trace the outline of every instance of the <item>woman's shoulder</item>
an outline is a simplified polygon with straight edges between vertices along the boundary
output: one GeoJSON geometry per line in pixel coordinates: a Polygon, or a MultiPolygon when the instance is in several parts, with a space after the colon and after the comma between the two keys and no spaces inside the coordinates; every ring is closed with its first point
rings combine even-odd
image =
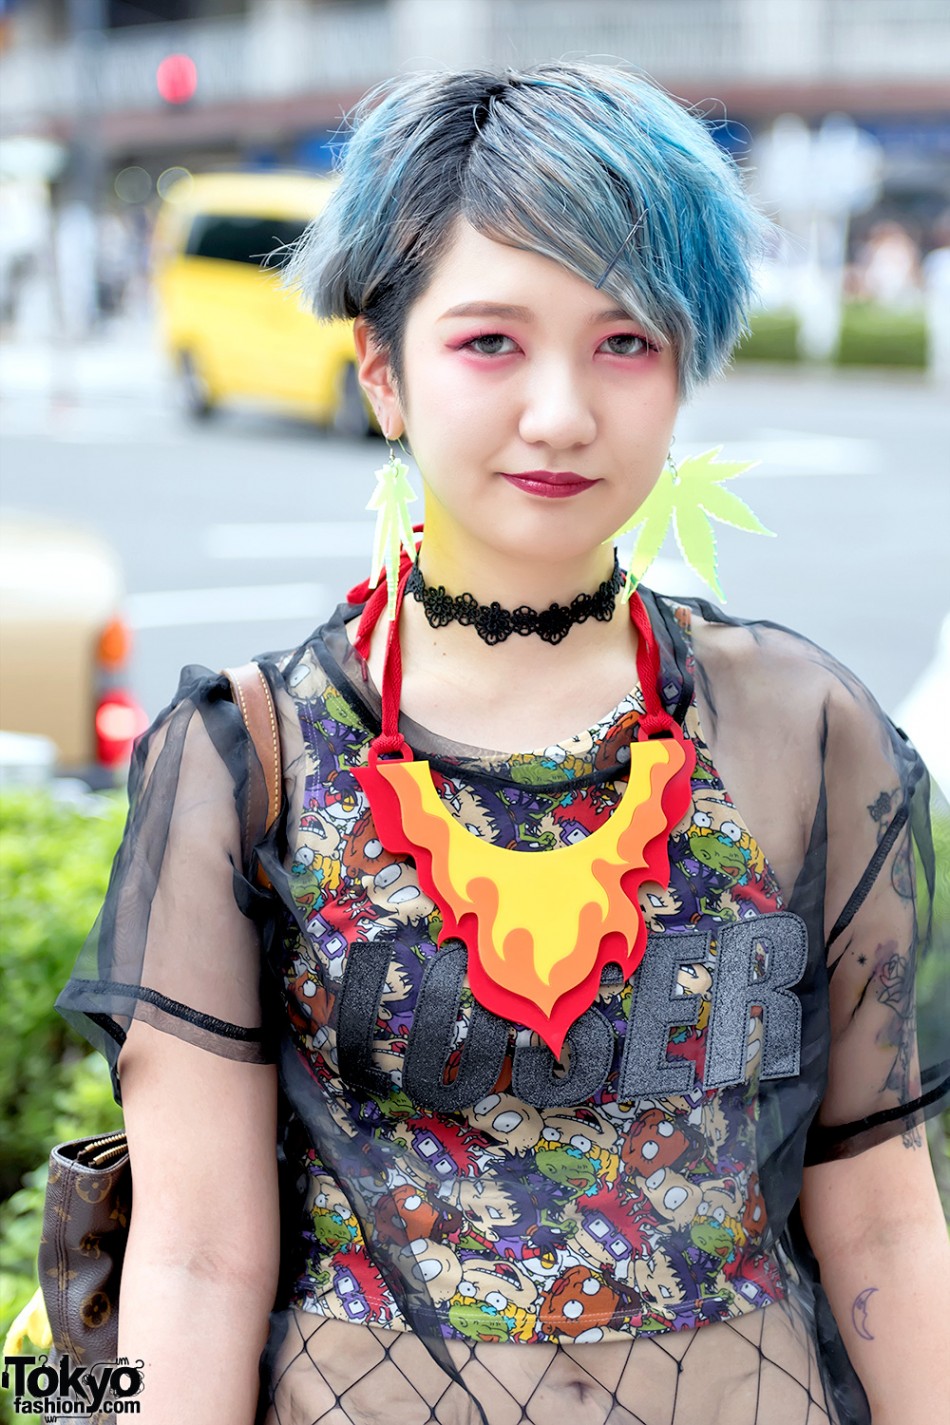
{"type": "Polygon", "coordinates": [[[657,596],[669,608],[691,647],[692,653],[707,675],[743,681],[750,690],[770,690],[777,696],[784,696],[791,686],[799,700],[810,696],[825,699],[862,696],[873,701],[871,693],[846,664],[806,634],[771,619],[741,616],[727,612],[703,598],[674,598],[657,596]]]}
{"type": "Polygon", "coordinates": [[[773,743],[789,749],[806,741],[820,746],[822,757],[883,760],[906,769],[917,756],[868,687],[847,664],[805,634],[771,619],[736,616],[701,598],[665,600],[683,633],[694,659],[697,686],[714,717],[741,721],[773,743]]]}

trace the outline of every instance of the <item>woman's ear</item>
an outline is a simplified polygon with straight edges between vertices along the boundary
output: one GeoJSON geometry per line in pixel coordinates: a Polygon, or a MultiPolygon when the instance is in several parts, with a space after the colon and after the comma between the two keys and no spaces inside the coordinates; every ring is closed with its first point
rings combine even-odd
{"type": "Polygon", "coordinates": [[[404,433],[405,425],[399,400],[395,388],[387,351],[379,345],[366,318],[361,315],[355,319],[353,330],[354,343],[358,362],[358,378],[376,414],[382,433],[387,440],[397,439],[404,433]]]}

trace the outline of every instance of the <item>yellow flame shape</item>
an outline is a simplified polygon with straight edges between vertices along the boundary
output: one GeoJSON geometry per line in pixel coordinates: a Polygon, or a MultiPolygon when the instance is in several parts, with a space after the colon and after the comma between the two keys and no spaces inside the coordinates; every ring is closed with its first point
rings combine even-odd
{"type": "Polygon", "coordinates": [[[398,797],[406,837],[431,854],[431,874],[440,899],[458,919],[467,914],[477,915],[479,960],[486,975],[500,988],[535,1003],[548,1020],[561,996],[581,984],[597,962],[601,938],[610,931],[622,934],[630,954],[643,924],[639,907],[621,887],[621,878],[632,868],[646,869],[644,852],[649,842],[668,829],[662,806],[663,790],[686,760],[682,746],[672,739],[632,743],[628,786],[610,818],[582,841],[548,851],[528,852],[499,847],[472,834],[450,814],[437,794],[427,762],[378,762],[378,768],[398,797]]]}

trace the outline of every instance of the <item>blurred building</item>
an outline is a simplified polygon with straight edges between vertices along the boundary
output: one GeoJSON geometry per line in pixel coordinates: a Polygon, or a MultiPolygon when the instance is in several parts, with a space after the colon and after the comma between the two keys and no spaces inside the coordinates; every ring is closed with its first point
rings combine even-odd
{"type": "Polygon", "coordinates": [[[633,62],[685,100],[706,105],[711,116],[729,115],[719,137],[736,147],[780,113],[795,112],[814,122],[832,111],[846,111],[883,144],[891,185],[909,194],[928,192],[934,211],[950,202],[950,10],[945,0],[335,0],[0,0],[0,146],[15,135],[62,141],[90,185],[134,164],[156,177],[168,165],[202,168],[230,164],[327,166],[340,118],[366,88],[393,73],[434,66],[517,65],[555,57],[612,56],[633,62]],[[175,59],[160,83],[160,65],[175,59]]]}

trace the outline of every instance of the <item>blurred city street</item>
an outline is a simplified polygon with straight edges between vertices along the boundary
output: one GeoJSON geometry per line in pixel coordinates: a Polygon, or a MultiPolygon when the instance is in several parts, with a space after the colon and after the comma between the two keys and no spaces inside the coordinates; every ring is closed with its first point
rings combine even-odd
{"type": "MultiPolygon", "coordinates": [[[[354,104],[387,77],[440,68],[512,69],[563,57],[632,65],[697,111],[775,226],[758,266],[751,337],[735,370],[681,413],[674,458],[723,445],[725,458],[761,462],[735,484],[778,539],[718,530],[727,610],[796,627],[850,665],[950,781],[950,761],[938,735],[950,693],[950,581],[947,570],[950,349],[950,18],[939,0],[486,0],[11,0],[0,8],[0,426],[3,511],[59,519],[59,539],[93,531],[92,569],[113,566],[112,594],[92,609],[78,576],[59,593],[13,521],[20,585],[5,614],[7,690],[36,682],[9,654],[19,603],[23,657],[44,661],[35,607],[45,598],[48,645],[67,606],[74,671],[60,673],[94,758],[102,762],[100,715],[130,745],[142,704],[151,717],[171,698],[183,663],[223,666],[299,642],[366,573],[372,536],[366,502],[385,447],[355,434],[367,425],[348,326],[318,328],[274,283],[271,266],[324,204],[354,104]],[[124,639],[108,635],[125,614],[135,636],[130,666],[124,639]]],[[[687,594],[707,593],[670,543],[650,576],[655,588],[687,594]]],[[[5,731],[37,732],[39,706],[18,711],[5,731]]],[[[53,570],[67,561],[60,545],[33,530],[53,570]]],[[[49,736],[62,748],[63,707],[49,736]]]]}
{"type": "MultiPolygon", "coordinates": [[[[135,642],[133,682],[150,715],[170,698],[181,665],[197,661],[215,667],[246,660],[253,652],[295,646],[367,570],[371,525],[365,506],[385,450],[380,441],[336,439],[307,424],[249,411],[220,411],[204,423],[191,422],[177,410],[171,379],[146,322],[119,323],[79,350],[8,341],[0,356],[0,436],[3,442],[3,503],[10,509],[44,513],[99,530],[114,545],[123,561],[135,642]]],[[[841,373],[762,366],[740,368],[682,410],[675,455],[723,444],[727,457],[762,461],[736,485],[779,538],[770,541],[720,529],[721,568],[730,612],[789,623],[830,649],[860,675],[892,713],[931,663],[948,603],[946,531],[950,524],[950,487],[945,460],[950,427],[943,395],[918,373],[841,373]]],[[[669,592],[704,592],[670,546],[653,582],[669,592]]]]}

